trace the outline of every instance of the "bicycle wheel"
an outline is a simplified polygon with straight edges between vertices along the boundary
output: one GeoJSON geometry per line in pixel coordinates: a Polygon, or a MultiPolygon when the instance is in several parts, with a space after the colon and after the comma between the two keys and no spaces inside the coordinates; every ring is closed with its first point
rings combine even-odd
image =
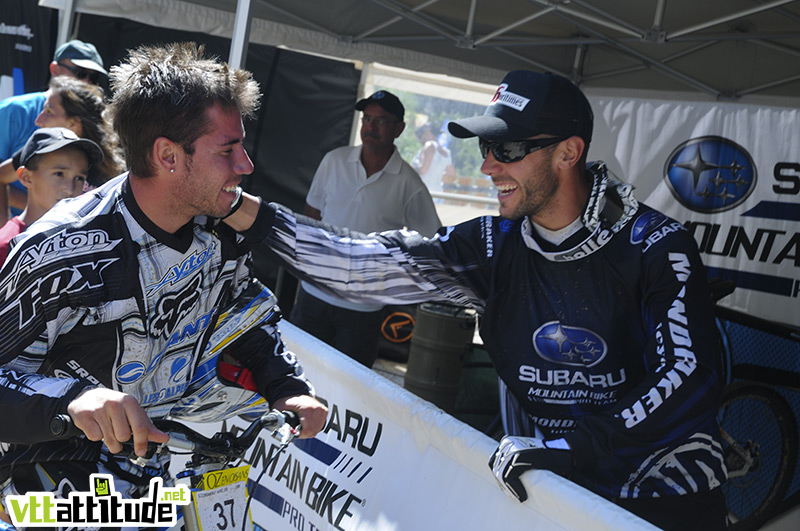
{"type": "Polygon", "coordinates": [[[747,382],[738,382],[725,387],[722,406],[717,417],[722,432],[724,453],[729,477],[723,488],[729,515],[729,528],[738,531],[748,531],[760,528],[773,514],[777,506],[784,498],[792,481],[798,450],[797,424],[792,409],[780,393],[768,386],[747,382]]]}

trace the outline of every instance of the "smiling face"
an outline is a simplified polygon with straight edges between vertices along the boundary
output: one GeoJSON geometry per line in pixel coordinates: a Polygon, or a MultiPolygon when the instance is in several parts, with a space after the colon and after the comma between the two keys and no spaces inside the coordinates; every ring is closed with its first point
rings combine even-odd
{"type": "Polygon", "coordinates": [[[497,197],[500,203],[499,215],[508,219],[516,219],[526,216],[534,218],[547,210],[556,194],[559,187],[559,180],[553,168],[552,155],[557,146],[553,145],[536,151],[527,155],[519,161],[510,163],[501,163],[496,160],[493,154],[489,152],[481,167],[483,173],[490,176],[498,191],[497,197]]]}
{"type": "Polygon", "coordinates": [[[198,138],[194,144],[194,154],[186,156],[182,174],[175,189],[176,194],[174,203],[188,219],[198,215],[205,215],[213,217],[223,217],[230,212],[231,206],[236,197],[236,189],[241,182],[242,176],[252,173],[254,167],[243,145],[244,129],[241,116],[237,109],[225,109],[215,104],[206,111],[209,120],[208,133],[198,138]]]}

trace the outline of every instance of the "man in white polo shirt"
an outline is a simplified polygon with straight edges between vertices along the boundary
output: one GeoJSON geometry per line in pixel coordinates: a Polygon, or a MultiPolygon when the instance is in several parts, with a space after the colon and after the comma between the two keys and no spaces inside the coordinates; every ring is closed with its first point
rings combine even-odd
{"type": "MultiPolygon", "coordinates": [[[[357,102],[355,109],[362,111],[361,146],[337,148],[327,153],[318,168],[307,196],[304,214],[339,227],[345,227],[366,233],[406,227],[431,237],[441,224],[428,190],[418,174],[400,155],[393,142],[405,129],[403,105],[394,94],[381,90],[357,102]]],[[[371,304],[355,304],[335,297],[303,281],[289,321],[370,368],[376,357],[383,306],[371,304]]]]}

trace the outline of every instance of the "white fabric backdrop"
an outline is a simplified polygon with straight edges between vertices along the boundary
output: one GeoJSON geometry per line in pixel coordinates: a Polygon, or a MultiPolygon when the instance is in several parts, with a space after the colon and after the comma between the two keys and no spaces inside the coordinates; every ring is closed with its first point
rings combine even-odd
{"type": "MultiPolygon", "coordinates": [[[[723,300],[724,304],[762,318],[798,326],[800,322],[797,299],[800,288],[800,156],[800,109],[715,102],[691,102],[641,98],[628,98],[589,94],[595,113],[595,131],[589,155],[591,159],[605,160],[611,170],[624,180],[635,185],[639,199],[686,224],[699,223],[694,234],[704,262],[708,267],[721,269],[737,277],[738,286],[734,294],[723,300]],[[711,167],[698,176],[696,192],[737,194],[737,186],[752,186],[752,192],[742,203],[723,211],[711,213],[693,211],[679,203],[665,181],[666,165],[674,151],[688,140],[717,137],[737,145],[750,155],[755,169],[754,183],[732,183],[744,170],[711,167]],[[717,172],[721,173],[721,181],[713,182],[717,172]]],[[[748,160],[735,160],[736,165],[749,166],[748,160]]],[[[691,171],[685,170],[685,179],[692,179],[691,171]]]]}

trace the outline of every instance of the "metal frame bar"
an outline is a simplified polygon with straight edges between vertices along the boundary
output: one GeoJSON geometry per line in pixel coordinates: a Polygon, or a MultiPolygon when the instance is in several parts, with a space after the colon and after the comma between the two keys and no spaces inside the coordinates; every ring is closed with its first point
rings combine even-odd
{"type": "Polygon", "coordinates": [[[440,26],[448,27],[452,31],[456,29],[442,23],[430,17],[414,12],[401,4],[397,5],[391,0],[371,0],[372,2],[385,8],[408,20],[415,22],[446,38],[455,42],[458,40],[456,33],[450,34],[443,30],[440,26]]]}
{"type": "Polygon", "coordinates": [[[710,27],[758,13],[763,11],[770,10],[783,5],[797,1],[798,0],[777,0],[770,3],[757,6],[753,8],[734,13],[699,24],[682,29],[671,33],[667,33],[666,39],[669,40],[710,27]]]}
{"type": "MultiPolygon", "coordinates": [[[[607,28],[612,29],[626,35],[641,38],[644,32],[627,24],[618,23],[613,21],[614,17],[604,14],[605,18],[601,18],[567,7],[559,2],[554,2],[547,0],[527,0],[531,3],[546,7],[553,6],[557,8],[554,12],[561,13],[577,18],[586,20],[607,28]]],[[[600,12],[597,8],[592,8],[593,11],[600,12]]]]}
{"type": "MultiPolygon", "coordinates": [[[[593,35],[605,41],[610,46],[639,59],[669,76],[682,81],[698,89],[713,95],[717,97],[721,97],[721,91],[702,82],[667,65],[615,40],[601,34],[597,31],[575,20],[569,20],[588,33],[593,35]]],[[[564,16],[557,11],[556,16],[564,16]]]]}
{"type": "Polygon", "coordinates": [[[252,18],[251,5],[251,0],[237,0],[237,7],[234,16],[234,25],[231,40],[228,63],[233,68],[244,68],[246,60],[249,42],[249,37],[252,18]]]}
{"type": "Polygon", "coordinates": [[[509,31],[512,29],[550,13],[555,11],[556,7],[549,7],[518,20],[485,36],[475,40],[474,45],[476,46],[488,41],[509,31]]]}
{"type": "Polygon", "coordinates": [[[69,40],[75,18],[75,4],[74,0],[63,0],[63,7],[59,11],[59,16],[58,29],[56,43],[57,48],[69,40]]]}
{"type": "MultiPolygon", "coordinates": [[[[400,15],[398,15],[361,33],[353,38],[354,41],[359,41],[375,32],[394,24],[404,18],[400,15]]],[[[441,0],[428,0],[410,10],[413,12],[417,12],[431,5],[439,2],[441,0]]],[[[473,0],[474,3],[477,0],[473,0]]]]}

